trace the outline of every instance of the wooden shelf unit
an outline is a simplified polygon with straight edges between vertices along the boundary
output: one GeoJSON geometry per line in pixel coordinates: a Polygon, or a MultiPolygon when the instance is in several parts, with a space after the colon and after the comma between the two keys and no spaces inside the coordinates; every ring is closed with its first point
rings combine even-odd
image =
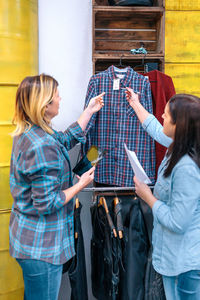
{"type": "Polygon", "coordinates": [[[160,71],[164,71],[164,16],[165,10],[163,1],[154,1],[154,6],[148,7],[142,6],[109,6],[107,0],[93,0],[93,73],[96,73],[105,69],[110,65],[115,63],[119,64],[119,60],[121,59],[133,67],[143,60],[149,62],[154,62],[158,63],[159,69],[160,71]],[[140,54],[133,55],[130,51],[132,49],[140,48],[142,44],[148,53],[145,56],[140,54]]]}

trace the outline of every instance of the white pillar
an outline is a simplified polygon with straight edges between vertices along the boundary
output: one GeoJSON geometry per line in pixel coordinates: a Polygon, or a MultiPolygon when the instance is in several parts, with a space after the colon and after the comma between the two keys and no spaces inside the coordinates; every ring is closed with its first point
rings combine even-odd
{"type": "Polygon", "coordinates": [[[38,0],[39,26],[39,73],[43,72],[51,75],[57,79],[59,83],[59,91],[62,98],[61,102],[59,115],[55,118],[53,123],[56,129],[63,130],[78,118],[83,109],[84,104],[84,100],[89,79],[92,74],[92,0],[38,0]]]}

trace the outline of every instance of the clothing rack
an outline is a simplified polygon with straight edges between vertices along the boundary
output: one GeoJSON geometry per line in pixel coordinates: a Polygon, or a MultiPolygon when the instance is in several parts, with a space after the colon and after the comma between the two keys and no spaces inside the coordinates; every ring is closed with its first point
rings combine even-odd
{"type": "MultiPolygon", "coordinates": [[[[85,188],[81,191],[86,192],[102,192],[106,191],[104,192],[111,191],[135,191],[135,186],[131,186],[133,187],[93,187],[85,188]]],[[[151,188],[155,187],[152,185],[151,185],[147,185],[151,188]]]]}
{"type": "MultiPolygon", "coordinates": [[[[119,196],[120,198],[120,194],[122,196],[129,196],[131,195],[137,198],[137,196],[135,192],[135,186],[131,187],[97,187],[85,188],[81,191],[86,192],[93,192],[93,202],[96,202],[98,196],[119,196]]],[[[149,185],[149,186],[153,191],[154,186],[153,185],[149,185]]]]}

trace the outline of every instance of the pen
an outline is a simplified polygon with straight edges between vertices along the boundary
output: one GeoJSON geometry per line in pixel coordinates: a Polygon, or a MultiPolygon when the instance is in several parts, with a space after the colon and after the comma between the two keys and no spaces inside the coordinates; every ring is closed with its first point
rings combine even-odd
{"type": "MultiPolygon", "coordinates": [[[[133,92],[140,95],[142,93],[138,92],[135,92],[135,91],[133,92]]],[[[122,88],[120,89],[127,90],[126,88],[122,88]]]]}

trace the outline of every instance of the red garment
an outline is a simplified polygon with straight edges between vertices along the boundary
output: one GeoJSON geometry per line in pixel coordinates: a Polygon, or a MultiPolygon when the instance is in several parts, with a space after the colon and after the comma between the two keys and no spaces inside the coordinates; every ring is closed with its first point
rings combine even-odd
{"type": "MultiPolygon", "coordinates": [[[[154,70],[147,73],[143,74],[144,76],[148,76],[151,84],[151,88],[153,104],[153,113],[162,125],[163,123],[162,114],[163,114],[165,106],[168,101],[176,92],[175,93],[175,88],[171,77],[157,70],[154,70]]],[[[166,151],[165,147],[156,142],[155,146],[156,156],[156,173],[157,175],[158,168],[164,156],[166,151]]]]}

